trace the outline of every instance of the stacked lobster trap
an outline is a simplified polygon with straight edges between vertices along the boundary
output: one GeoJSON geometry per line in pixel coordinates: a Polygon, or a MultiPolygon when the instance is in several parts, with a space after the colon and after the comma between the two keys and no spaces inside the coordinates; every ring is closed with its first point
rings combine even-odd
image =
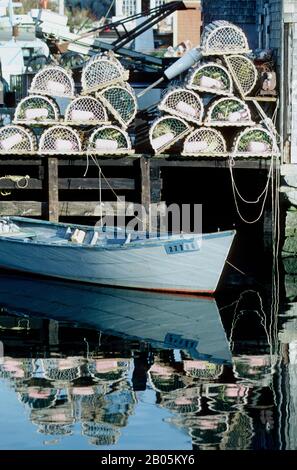
{"type": "Polygon", "coordinates": [[[206,27],[202,36],[200,49],[202,60],[189,70],[188,74],[181,86],[175,87],[170,86],[158,105],[158,109],[161,116],[154,120],[151,126],[149,136],[151,145],[156,154],[167,152],[171,148],[176,152],[182,147],[182,156],[227,156],[231,155],[249,157],[254,156],[258,157],[278,155],[279,151],[273,129],[268,118],[262,110],[262,123],[258,123],[256,108],[252,114],[250,106],[254,99],[252,95],[258,82],[258,72],[253,62],[248,56],[250,52],[247,39],[243,31],[235,25],[225,21],[215,21],[206,27]]]}
{"type": "Polygon", "coordinates": [[[47,155],[81,155],[90,153],[98,155],[125,155],[133,153],[131,141],[127,129],[134,119],[137,111],[137,101],[133,90],[127,82],[129,74],[112,54],[104,55],[100,54],[87,61],[83,67],[81,82],[82,90],[79,96],[75,96],[75,85],[70,72],[59,66],[46,66],[35,75],[28,96],[21,100],[16,109],[13,124],[2,127],[0,131],[0,154],[7,154],[30,155],[34,154],[47,155]]]}

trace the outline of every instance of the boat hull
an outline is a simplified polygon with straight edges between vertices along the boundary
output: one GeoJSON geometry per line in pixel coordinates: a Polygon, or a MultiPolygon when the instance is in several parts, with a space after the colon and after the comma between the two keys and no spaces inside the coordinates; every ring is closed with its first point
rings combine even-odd
{"type": "Polygon", "coordinates": [[[153,293],[87,285],[48,279],[37,279],[30,276],[8,275],[0,275],[0,304],[7,312],[30,316],[30,325],[33,317],[45,317],[51,319],[73,323],[77,326],[91,328],[104,333],[127,339],[134,339],[146,342],[157,348],[164,349],[179,349],[187,351],[191,358],[204,360],[217,363],[231,363],[232,359],[228,341],[221,320],[218,308],[214,298],[153,293]]]}
{"type": "MultiPolygon", "coordinates": [[[[191,251],[179,252],[171,254],[168,251],[168,244],[172,244],[172,240],[168,242],[144,243],[138,246],[129,244],[116,248],[67,245],[53,245],[49,243],[37,243],[25,241],[4,239],[0,239],[0,266],[12,270],[75,281],[102,285],[159,291],[208,294],[213,294],[217,287],[229,251],[234,237],[234,231],[205,235],[192,237],[199,249],[191,251]]],[[[175,239],[176,243],[184,239],[175,239]]]]}

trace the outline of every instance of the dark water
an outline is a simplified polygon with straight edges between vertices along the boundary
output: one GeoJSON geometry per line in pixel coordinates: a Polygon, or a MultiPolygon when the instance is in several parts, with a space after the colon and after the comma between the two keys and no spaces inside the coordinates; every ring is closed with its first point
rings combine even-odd
{"type": "Polygon", "coordinates": [[[297,449],[297,318],[294,304],[283,303],[279,312],[274,306],[269,288],[250,287],[244,291],[237,289],[219,296],[217,300],[99,288],[2,274],[0,278],[0,337],[4,347],[4,356],[0,358],[0,449],[255,449],[297,449]]]}

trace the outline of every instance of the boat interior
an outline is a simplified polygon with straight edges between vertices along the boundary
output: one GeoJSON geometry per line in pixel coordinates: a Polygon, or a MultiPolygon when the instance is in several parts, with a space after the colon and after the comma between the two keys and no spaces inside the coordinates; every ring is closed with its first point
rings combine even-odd
{"type": "MultiPolygon", "coordinates": [[[[54,223],[19,217],[2,217],[0,220],[0,238],[7,238],[15,240],[38,243],[44,243],[56,245],[67,245],[104,246],[123,246],[129,244],[140,244],[166,240],[171,239],[183,238],[183,235],[172,236],[167,233],[156,233],[127,230],[120,227],[94,226],[89,226],[58,223],[54,223]]],[[[185,242],[193,242],[193,236],[185,238],[185,242]]]]}

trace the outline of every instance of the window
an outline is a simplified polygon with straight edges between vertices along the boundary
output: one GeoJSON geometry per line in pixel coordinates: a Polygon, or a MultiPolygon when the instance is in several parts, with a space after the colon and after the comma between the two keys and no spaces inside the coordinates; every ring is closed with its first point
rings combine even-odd
{"type": "Polygon", "coordinates": [[[150,8],[152,9],[156,7],[158,7],[164,4],[166,0],[150,0],[150,8]]]}
{"type": "Polygon", "coordinates": [[[123,15],[126,16],[130,16],[136,14],[136,0],[123,0],[123,15]]]}

